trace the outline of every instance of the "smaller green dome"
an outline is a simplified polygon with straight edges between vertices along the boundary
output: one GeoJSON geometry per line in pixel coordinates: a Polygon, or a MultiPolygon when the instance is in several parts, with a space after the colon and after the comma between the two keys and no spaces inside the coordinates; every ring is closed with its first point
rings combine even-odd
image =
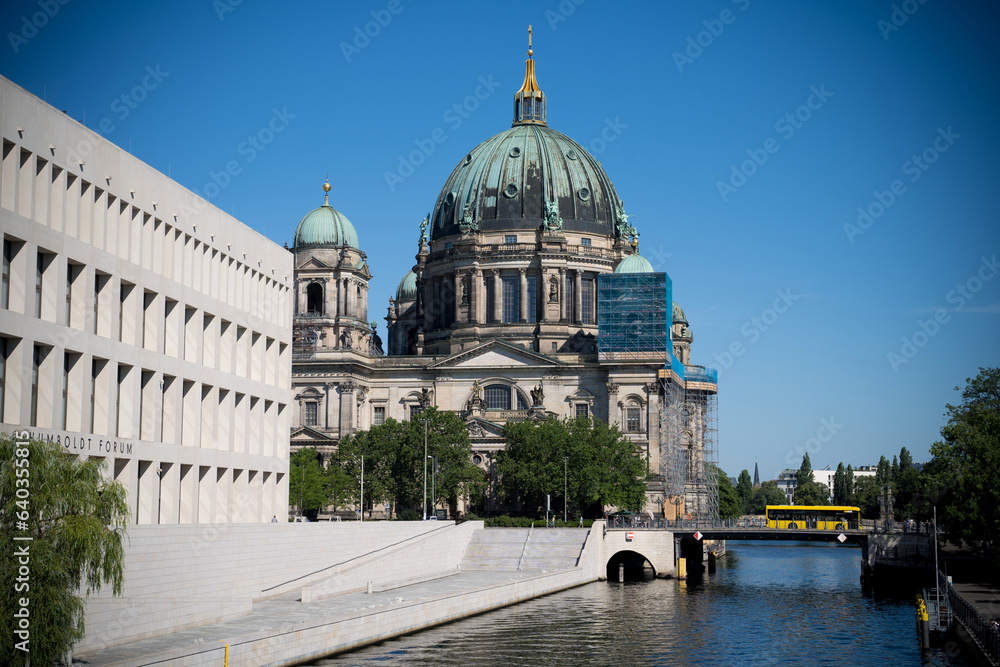
{"type": "Polygon", "coordinates": [[[404,276],[399,283],[396,294],[396,302],[404,302],[415,301],[417,296],[416,279],[416,273],[411,269],[404,276]]]}
{"type": "Polygon", "coordinates": [[[643,257],[637,253],[627,257],[618,264],[614,271],[615,274],[624,273],[653,273],[654,270],[651,264],[643,257]]]}
{"type": "Polygon", "coordinates": [[[685,314],[681,307],[675,302],[672,302],[672,318],[674,323],[679,323],[688,324],[685,314]]]}
{"type": "Polygon", "coordinates": [[[296,248],[307,246],[348,246],[360,250],[358,237],[354,227],[346,217],[331,206],[326,204],[308,213],[299,223],[295,231],[293,245],[296,248]]]}

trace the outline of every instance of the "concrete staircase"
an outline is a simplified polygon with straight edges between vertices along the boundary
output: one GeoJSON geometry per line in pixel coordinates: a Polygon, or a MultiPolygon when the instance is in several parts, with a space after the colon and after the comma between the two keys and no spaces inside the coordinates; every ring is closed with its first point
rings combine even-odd
{"type": "Polygon", "coordinates": [[[462,571],[488,570],[493,571],[523,571],[536,572],[569,569],[576,567],[589,531],[575,528],[550,529],[504,528],[488,528],[474,532],[461,564],[462,571]]]}
{"type": "Polygon", "coordinates": [[[590,530],[579,528],[541,528],[533,530],[524,553],[521,565],[521,571],[550,571],[568,569],[576,567],[590,530]]]}
{"type": "Polygon", "coordinates": [[[461,565],[461,571],[489,570],[494,571],[517,571],[530,532],[530,528],[487,528],[474,532],[464,555],[461,565]]]}

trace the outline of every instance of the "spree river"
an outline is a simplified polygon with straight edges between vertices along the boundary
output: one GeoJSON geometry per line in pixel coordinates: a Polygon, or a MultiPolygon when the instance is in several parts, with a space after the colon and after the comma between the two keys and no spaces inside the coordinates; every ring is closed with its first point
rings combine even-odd
{"type": "Polygon", "coordinates": [[[875,665],[882,667],[917,665],[964,667],[969,664],[953,642],[940,649],[920,650],[916,631],[914,599],[908,593],[895,598],[865,596],[860,587],[860,549],[815,543],[776,543],[730,542],[728,555],[714,574],[684,581],[660,579],[626,584],[597,582],[315,662],[319,665],[437,665],[514,667],[524,665],[726,665],[875,665]]]}

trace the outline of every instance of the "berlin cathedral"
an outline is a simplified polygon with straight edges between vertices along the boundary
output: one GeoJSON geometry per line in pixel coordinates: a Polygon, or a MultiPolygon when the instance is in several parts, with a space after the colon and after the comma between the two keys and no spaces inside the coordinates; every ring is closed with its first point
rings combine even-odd
{"type": "Polygon", "coordinates": [[[444,183],[429,216],[421,222],[414,263],[389,299],[385,341],[377,333],[377,322],[369,320],[368,283],[372,275],[363,244],[348,218],[329,204],[329,183],[324,204],[305,215],[295,230],[293,244],[295,275],[292,448],[315,447],[324,456],[335,449],[340,438],[382,423],[387,419],[408,420],[430,405],[460,415],[469,431],[473,462],[492,477],[495,454],[504,448],[503,427],[506,422],[549,417],[592,418],[614,423],[632,441],[652,472],[645,509],[663,515],[712,514],[710,463],[714,446],[716,378],[713,371],[689,364],[693,335],[683,312],[671,299],[670,280],[638,253],[638,235],[615,188],[599,162],[578,143],[546,125],[546,97],[537,84],[530,46],[523,85],[515,94],[511,127],[485,140],[462,157],[444,183]]]}

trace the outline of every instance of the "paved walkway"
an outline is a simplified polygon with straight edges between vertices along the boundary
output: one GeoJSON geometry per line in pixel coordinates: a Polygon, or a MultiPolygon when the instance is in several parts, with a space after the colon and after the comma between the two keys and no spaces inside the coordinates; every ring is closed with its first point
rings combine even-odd
{"type": "MultiPolygon", "coordinates": [[[[473,571],[373,594],[361,592],[342,595],[318,602],[305,604],[298,601],[298,591],[270,600],[254,604],[249,616],[74,656],[74,664],[131,666],[165,664],[178,660],[197,663],[208,662],[221,665],[223,661],[218,660],[220,648],[242,644],[268,636],[277,637],[302,630],[303,624],[325,625],[346,623],[384,612],[389,608],[454,597],[540,576],[538,572],[503,572],[473,571]]],[[[373,635],[375,641],[386,638],[373,635]]]]}
{"type": "Polygon", "coordinates": [[[1000,589],[991,585],[982,583],[952,583],[953,588],[963,599],[974,607],[986,619],[1000,618],[1000,589]]]}

